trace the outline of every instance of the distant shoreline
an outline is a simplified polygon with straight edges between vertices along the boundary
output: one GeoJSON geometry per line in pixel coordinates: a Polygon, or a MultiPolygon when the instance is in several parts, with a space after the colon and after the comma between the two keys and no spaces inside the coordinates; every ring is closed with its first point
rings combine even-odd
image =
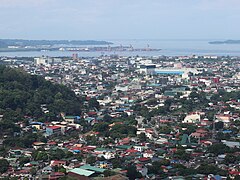
{"type": "Polygon", "coordinates": [[[208,43],[210,44],[240,44],[240,40],[228,40],[224,41],[212,41],[208,43]]]}
{"type": "Polygon", "coordinates": [[[60,48],[0,48],[0,52],[34,52],[32,51],[39,52],[56,51],[63,52],[61,51],[79,52],[136,52],[157,51],[161,51],[161,49],[157,48],[134,48],[130,46],[116,46],[112,47],[110,46],[106,47],[102,46],[94,47],[64,47],[64,46],[60,48]]]}
{"type": "Polygon", "coordinates": [[[54,48],[57,46],[77,46],[86,45],[84,46],[91,45],[109,45],[113,44],[112,42],[96,40],[33,40],[15,39],[0,39],[0,49],[37,49],[54,48]]]}

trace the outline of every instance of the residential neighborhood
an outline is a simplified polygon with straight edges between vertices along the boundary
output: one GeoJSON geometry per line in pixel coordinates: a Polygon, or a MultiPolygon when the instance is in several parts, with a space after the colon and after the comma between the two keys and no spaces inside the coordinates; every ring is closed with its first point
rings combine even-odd
{"type": "MultiPolygon", "coordinates": [[[[203,179],[209,180],[240,179],[240,70],[239,57],[227,56],[196,56],[156,56],[152,57],[136,56],[127,57],[115,55],[83,58],[73,53],[73,57],[35,57],[31,58],[5,57],[0,57],[0,63],[12,69],[16,69],[30,77],[40,76],[49,83],[68,87],[78,99],[81,109],[75,109],[71,102],[66,103],[72,110],[66,111],[64,106],[59,105],[60,113],[53,112],[53,107],[46,103],[40,105],[36,116],[25,114],[14,122],[14,127],[7,126],[5,122],[9,115],[0,109],[0,122],[2,126],[0,140],[0,179],[48,179],[55,180],[76,179],[83,180],[93,179],[100,180],[169,179],[203,179]],[[4,131],[8,128],[12,130],[4,131]]],[[[56,92],[57,104],[61,104],[65,92],[56,92]]]]}

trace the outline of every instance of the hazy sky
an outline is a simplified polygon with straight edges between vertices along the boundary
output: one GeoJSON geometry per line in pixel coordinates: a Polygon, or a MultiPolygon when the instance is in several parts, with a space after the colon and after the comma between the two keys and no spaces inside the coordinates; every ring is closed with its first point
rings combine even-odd
{"type": "Polygon", "coordinates": [[[113,39],[208,39],[240,39],[240,0],[0,0],[0,38],[48,39],[100,39],[104,40],[113,39]]]}

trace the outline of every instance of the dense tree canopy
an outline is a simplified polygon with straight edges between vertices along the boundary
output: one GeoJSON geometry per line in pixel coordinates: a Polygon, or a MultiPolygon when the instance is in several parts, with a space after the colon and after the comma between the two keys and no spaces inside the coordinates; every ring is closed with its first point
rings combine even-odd
{"type": "Polygon", "coordinates": [[[2,173],[6,172],[9,166],[9,164],[7,160],[5,159],[0,159],[0,173],[2,173]]]}
{"type": "Polygon", "coordinates": [[[36,117],[42,117],[43,113],[41,109],[41,105],[45,104],[49,111],[54,114],[58,114],[62,112],[69,114],[79,115],[81,112],[81,102],[75,95],[73,91],[62,85],[57,85],[45,80],[43,77],[38,76],[30,75],[18,69],[15,69],[3,66],[0,66],[0,113],[3,113],[5,118],[9,120],[18,121],[25,115],[36,117]]]}
{"type": "Polygon", "coordinates": [[[226,153],[230,152],[230,148],[224,144],[220,143],[215,144],[211,145],[208,149],[208,152],[212,153],[217,155],[226,153]]]}

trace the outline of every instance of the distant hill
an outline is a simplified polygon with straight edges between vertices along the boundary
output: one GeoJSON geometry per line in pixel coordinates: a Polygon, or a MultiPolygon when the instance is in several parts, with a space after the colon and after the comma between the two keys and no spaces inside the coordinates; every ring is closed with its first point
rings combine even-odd
{"type": "Polygon", "coordinates": [[[208,43],[210,44],[240,44],[240,40],[228,40],[224,41],[214,41],[208,43]]]}
{"type": "Polygon", "coordinates": [[[32,40],[14,39],[0,39],[0,48],[6,48],[9,46],[40,46],[47,45],[51,46],[56,45],[76,45],[74,46],[81,45],[106,45],[113,44],[113,43],[105,41],[89,40],[70,40],[72,41],[66,40],[32,40]]]}
{"type": "Polygon", "coordinates": [[[75,93],[68,88],[62,85],[57,85],[45,80],[43,77],[28,74],[20,70],[7,67],[0,65],[0,114],[3,114],[6,119],[15,121],[19,121],[24,116],[30,116],[36,118],[40,118],[48,116],[47,114],[44,114],[41,108],[41,105],[45,104],[47,109],[50,111],[49,116],[56,117],[61,111],[70,115],[81,115],[81,109],[82,103],[79,98],[75,96],[75,93]]]}

